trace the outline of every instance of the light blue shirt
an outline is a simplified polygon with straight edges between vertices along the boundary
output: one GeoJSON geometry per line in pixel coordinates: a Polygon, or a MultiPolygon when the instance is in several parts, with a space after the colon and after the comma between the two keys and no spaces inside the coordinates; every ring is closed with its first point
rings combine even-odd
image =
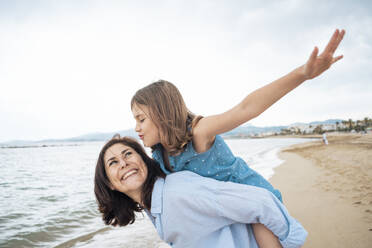
{"type": "Polygon", "coordinates": [[[189,171],[183,171],[168,175],[165,179],[158,178],[154,185],[151,203],[151,211],[146,211],[154,225],[161,239],[175,248],[179,247],[206,248],[210,247],[217,248],[248,248],[258,248],[250,223],[262,223],[278,237],[283,247],[300,247],[304,243],[307,233],[300,223],[290,216],[283,204],[270,191],[258,187],[228,182],[223,182],[203,177],[189,171]]]}

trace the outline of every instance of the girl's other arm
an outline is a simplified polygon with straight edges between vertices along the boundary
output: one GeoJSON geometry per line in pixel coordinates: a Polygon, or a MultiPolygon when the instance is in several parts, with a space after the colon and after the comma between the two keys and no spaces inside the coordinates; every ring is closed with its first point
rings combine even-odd
{"type": "Polygon", "coordinates": [[[202,152],[208,149],[213,142],[215,135],[229,131],[254,118],[259,115],[285,95],[305,81],[317,77],[329,68],[334,63],[344,56],[333,57],[335,51],[343,38],[345,31],[340,31],[337,29],[334,33],[328,44],[322,53],[318,57],[318,48],[315,47],[310,57],[306,63],[284,76],[263,87],[258,89],[251,93],[240,103],[227,112],[220,114],[206,117],[201,119],[193,130],[194,134],[193,141],[198,152],[202,152]]]}

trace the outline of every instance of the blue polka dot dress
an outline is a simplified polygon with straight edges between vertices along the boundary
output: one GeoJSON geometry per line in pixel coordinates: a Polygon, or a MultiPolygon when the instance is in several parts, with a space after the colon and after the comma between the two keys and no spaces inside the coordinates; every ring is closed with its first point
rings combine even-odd
{"type": "MultiPolygon", "coordinates": [[[[174,172],[178,171],[187,170],[194,172],[202,176],[216,179],[222,181],[228,181],[255,186],[264,188],[270,191],[282,202],[281,192],[275,189],[274,189],[272,185],[258,173],[249,167],[245,161],[239,157],[235,157],[221,136],[217,135],[213,145],[208,151],[201,153],[196,152],[193,147],[192,142],[188,143],[184,151],[180,154],[176,156],[169,156],[169,162],[174,172]]],[[[159,163],[161,168],[166,174],[171,173],[165,167],[162,156],[161,148],[160,147],[153,150],[153,158],[159,163]]]]}

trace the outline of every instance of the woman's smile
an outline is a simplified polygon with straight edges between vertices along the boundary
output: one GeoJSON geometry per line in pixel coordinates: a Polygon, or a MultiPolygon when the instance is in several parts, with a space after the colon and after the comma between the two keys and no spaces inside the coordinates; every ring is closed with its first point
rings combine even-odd
{"type": "Polygon", "coordinates": [[[122,177],[121,178],[122,181],[126,180],[128,178],[133,175],[137,174],[138,173],[138,169],[132,169],[124,173],[122,177]]]}

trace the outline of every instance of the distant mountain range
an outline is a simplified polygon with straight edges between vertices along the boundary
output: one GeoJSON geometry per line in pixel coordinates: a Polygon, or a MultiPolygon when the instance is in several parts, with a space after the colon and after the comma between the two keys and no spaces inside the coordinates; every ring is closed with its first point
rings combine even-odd
{"type": "Polygon", "coordinates": [[[316,121],[308,123],[294,123],[290,125],[289,126],[289,127],[293,126],[306,125],[310,125],[314,126],[319,125],[332,124],[336,124],[337,122],[340,123],[345,120],[339,119],[328,119],[330,120],[322,121],[316,121]]]}
{"type": "MultiPolygon", "coordinates": [[[[133,129],[131,129],[114,132],[102,133],[103,132],[91,133],[75,137],[63,139],[51,139],[36,141],[32,141],[18,140],[0,143],[1,146],[17,145],[28,145],[38,143],[70,142],[76,142],[99,141],[103,141],[108,140],[118,133],[122,136],[130,136],[135,138],[139,138],[137,134],[133,129]]],[[[331,119],[324,121],[316,121],[308,123],[296,123],[286,126],[279,126],[257,127],[249,124],[242,126],[236,128],[221,135],[225,137],[231,137],[239,135],[248,136],[254,134],[264,133],[269,132],[279,132],[283,129],[293,126],[311,124],[309,125],[334,124],[337,122],[341,123],[343,121],[340,119],[331,119]]]]}
{"type": "Polygon", "coordinates": [[[313,125],[311,126],[330,124],[336,124],[337,122],[341,123],[343,121],[340,119],[328,119],[330,120],[320,121],[316,121],[308,123],[294,123],[287,126],[278,126],[258,127],[250,125],[241,126],[223,134],[224,137],[248,136],[251,135],[263,133],[274,132],[272,133],[279,132],[283,129],[284,129],[295,126],[306,125],[313,125]]]}
{"type": "Polygon", "coordinates": [[[241,126],[234,129],[230,131],[223,134],[222,135],[222,136],[227,137],[231,136],[244,135],[250,135],[262,133],[273,132],[280,132],[282,128],[283,129],[289,127],[287,126],[274,126],[262,127],[258,127],[251,125],[244,125],[246,126],[241,126]]]}
{"type": "Polygon", "coordinates": [[[120,134],[120,136],[129,136],[137,138],[138,136],[136,132],[132,129],[127,129],[129,130],[123,130],[115,132],[101,133],[91,133],[75,137],[64,139],[55,139],[43,140],[48,142],[59,141],[57,142],[63,141],[70,142],[79,141],[77,142],[86,141],[103,141],[108,140],[114,136],[116,134],[120,134]]]}

